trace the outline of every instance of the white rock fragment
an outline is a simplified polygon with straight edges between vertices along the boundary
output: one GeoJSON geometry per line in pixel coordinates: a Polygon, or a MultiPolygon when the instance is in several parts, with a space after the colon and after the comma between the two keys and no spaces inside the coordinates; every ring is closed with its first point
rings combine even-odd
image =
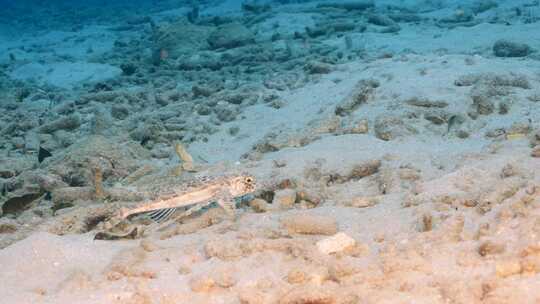
{"type": "Polygon", "coordinates": [[[321,240],[316,243],[316,245],[319,251],[324,254],[330,254],[340,252],[346,249],[355,245],[356,241],[352,238],[343,232],[340,232],[332,236],[321,240]]]}

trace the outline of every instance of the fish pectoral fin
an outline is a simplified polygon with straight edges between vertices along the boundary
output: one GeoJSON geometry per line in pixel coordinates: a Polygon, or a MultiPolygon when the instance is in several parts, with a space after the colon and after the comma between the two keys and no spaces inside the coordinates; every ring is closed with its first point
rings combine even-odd
{"type": "Polygon", "coordinates": [[[218,200],[217,203],[229,216],[234,217],[236,216],[236,210],[235,201],[233,200],[228,200],[222,199],[224,200],[218,200]]]}
{"type": "Polygon", "coordinates": [[[165,209],[161,209],[153,211],[148,213],[148,216],[154,221],[158,223],[161,223],[166,221],[176,212],[177,208],[167,208],[165,209]]]}
{"type": "Polygon", "coordinates": [[[219,206],[230,216],[234,218],[236,215],[236,203],[234,199],[228,190],[223,189],[220,193],[219,195],[219,199],[216,201],[219,206]]]}

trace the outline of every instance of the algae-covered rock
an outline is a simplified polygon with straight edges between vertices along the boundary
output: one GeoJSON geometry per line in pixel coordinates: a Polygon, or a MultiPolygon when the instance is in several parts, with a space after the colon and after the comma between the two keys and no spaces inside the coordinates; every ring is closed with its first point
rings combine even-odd
{"type": "Polygon", "coordinates": [[[396,138],[401,137],[417,134],[418,131],[408,124],[402,119],[400,117],[381,115],[376,118],[374,128],[376,137],[383,140],[387,141],[392,140],[396,138]]]}
{"type": "Polygon", "coordinates": [[[254,35],[249,29],[242,25],[237,23],[229,23],[221,26],[211,33],[211,34],[208,38],[208,43],[212,49],[224,48],[228,49],[243,46],[254,42],[254,35]]]}
{"type": "Polygon", "coordinates": [[[156,49],[166,51],[166,52],[170,58],[175,59],[182,55],[191,54],[199,50],[208,49],[208,44],[207,39],[211,31],[211,27],[194,25],[185,19],[182,19],[176,22],[158,27],[155,33],[156,49]]]}
{"type": "Polygon", "coordinates": [[[332,8],[343,9],[349,11],[360,11],[365,10],[371,8],[373,8],[375,5],[374,1],[370,0],[357,0],[353,1],[342,1],[328,2],[322,3],[317,6],[320,8],[332,8]]]}
{"type": "Polygon", "coordinates": [[[358,82],[350,93],[343,99],[339,102],[334,111],[336,115],[342,116],[346,116],[350,114],[356,110],[360,105],[366,103],[373,94],[376,88],[380,85],[378,81],[373,79],[363,79],[358,82]]]}
{"type": "Polygon", "coordinates": [[[529,45],[523,43],[519,43],[507,40],[502,39],[495,42],[493,46],[493,52],[495,56],[500,57],[524,57],[529,55],[533,51],[529,45]]]}
{"type": "Polygon", "coordinates": [[[289,231],[289,233],[303,234],[314,235],[332,235],[338,232],[338,227],[337,223],[335,219],[331,217],[305,214],[296,214],[283,218],[281,221],[282,226],[289,231]]]}
{"type": "Polygon", "coordinates": [[[63,156],[53,156],[51,162],[50,171],[58,175],[71,186],[91,186],[94,182],[94,174],[92,170],[99,167],[102,172],[104,180],[112,179],[117,180],[127,176],[139,168],[139,161],[149,158],[149,152],[136,143],[129,141],[121,141],[117,139],[96,135],[84,139],[70,146],[63,156]]]}
{"type": "Polygon", "coordinates": [[[80,117],[76,114],[68,116],[63,116],[59,118],[40,127],[39,131],[42,133],[52,133],[58,130],[72,130],[76,129],[80,126],[81,122],[80,117]]]}
{"type": "Polygon", "coordinates": [[[282,209],[288,209],[292,208],[295,203],[297,196],[296,197],[296,193],[297,192],[292,189],[282,189],[284,190],[279,190],[275,192],[274,198],[272,204],[282,209]]]}
{"type": "Polygon", "coordinates": [[[23,211],[29,208],[36,200],[42,196],[38,189],[21,189],[21,190],[11,194],[6,197],[6,199],[0,200],[1,210],[0,215],[13,214],[19,214],[23,211]]]}

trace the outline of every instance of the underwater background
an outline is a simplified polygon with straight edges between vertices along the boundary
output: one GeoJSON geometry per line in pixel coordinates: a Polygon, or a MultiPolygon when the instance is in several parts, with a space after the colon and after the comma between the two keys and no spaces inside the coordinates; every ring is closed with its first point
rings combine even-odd
{"type": "Polygon", "coordinates": [[[540,234],[540,29],[540,0],[202,0],[62,1],[0,0],[0,283],[0,303],[442,303],[540,303],[540,234]]]}

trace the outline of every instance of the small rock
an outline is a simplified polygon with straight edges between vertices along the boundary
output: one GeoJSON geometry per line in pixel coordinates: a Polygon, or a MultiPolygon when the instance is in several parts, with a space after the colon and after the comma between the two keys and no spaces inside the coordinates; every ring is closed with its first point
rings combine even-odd
{"type": "Polygon", "coordinates": [[[324,254],[331,254],[341,252],[348,248],[352,247],[356,244],[355,240],[343,232],[340,232],[332,236],[324,239],[317,242],[316,245],[319,251],[324,254]]]}
{"type": "Polygon", "coordinates": [[[327,74],[331,72],[333,67],[329,64],[323,62],[315,61],[311,61],[304,67],[305,71],[309,73],[310,74],[327,74]]]}
{"type": "Polygon", "coordinates": [[[178,21],[157,26],[154,34],[156,39],[155,50],[153,53],[152,60],[154,64],[158,65],[162,60],[167,58],[176,59],[182,57],[183,55],[196,53],[196,51],[208,48],[207,38],[209,37],[210,31],[211,28],[190,23],[186,18],[179,18],[178,21]]]}
{"type": "Polygon", "coordinates": [[[123,75],[129,76],[134,74],[137,70],[137,66],[132,62],[125,62],[120,65],[123,75]]]}
{"type": "Polygon", "coordinates": [[[231,127],[227,130],[229,135],[234,136],[238,135],[239,131],[240,133],[240,128],[237,126],[233,126],[231,127]]]}
{"type": "Polygon", "coordinates": [[[108,112],[106,112],[104,107],[98,106],[94,108],[92,120],[90,122],[90,133],[93,134],[106,135],[110,129],[112,124],[112,120],[108,112]]]}
{"type": "Polygon", "coordinates": [[[279,160],[279,159],[277,160],[273,160],[273,163],[274,167],[278,168],[282,168],[286,166],[287,164],[288,163],[284,160],[279,160]]]}
{"type": "Polygon", "coordinates": [[[230,24],[222,25],[212,33],[210,35],[207,40],[212,49],[224,48],[229,49],[239,47],[254,42],[254,35],[249,29],[242,25],[238,23],[232,23],[230,24]]]}
{"type": "Polygon", "coordinates": [[[262,199],[257,198],[250,201],[249,205],[255,212],[259,213],[263,213],[268,211],[269,210],[269,206],[267,202],[266,201],[262,199]]]}
{"type": "Polygon", "coordinates": [[[373,160],[366,161],[362,163],[354,165],[354,166],[351,171],[348,175],[348,179],[357,180],[374,174],[378,172],[380,167],[381,167],[381,161],[377,159],[373,160]]]}
{"type": "Polygon", "coordinates": [[[216,285],[215,281],[212,278],[208,277],[195,277],[189,282],[191,290],[195,292],[208,292],[212,290],[216,285]]]}
{"type": "Polygon", "coordinates": [[[20,149],[24,148],[25,144],[25,142],[24,138],[20,137],[13,137],[11,140],[11,142],[16,149],[20,149]]]}
{"type": "Polygon", "coordinates": [[[328,1],[321,3],[316,6],[319,8],[332,8],[343,9],[349,11],[362,11],[371,8],[375,7],[375,2],[370,0],[352,0],[350,1],[328,1]]]}
{"type": "Polygon", "coordinates": [[[247,1],[243,1],[241,7],[243,11],[255,14],[260,14],[271,11],[271,6],[268,4],[261,4],[254,2],[247,1]]]}
{"type": "Polygon", "coordinates": [[[186,275],[191,273],[191,269],[189,267],[185,266],[180,266],[178,270],[178,273],[181,275],[186,275]]]}
{"type": "Polygon", "coordinates": [[[409,105],[418,107],[427,108],[444,108],[448,106],[448,104],[446,101],[438,100],[431,100],[426,98],[420,97],[412,97],[412,98],[405,100],[405,103],[409,105]]]}
{"type": "Polygon", "coordinates": [[[298,215],[289,216],[281,220],[282,225],[287,229],[289,233],[309,234],[316,235],[332,235],[338,232],[338,226],[336,220],[330,217],[324,216],[311,215],[303,214],[296,214],[298,215]]]}
{"type": "Polygon", "coordinates": [[[322,203],[323,199],[318,193],[314,192],[311,190],[306,189],[302,189],[302,190],[297,191],[296,195],[297,197],[297,201],[303,202],[313,207],[320,205],[322,203]]]}
{"type": "Polygon", "coordinates": [[[540,145],[538,145],[534,147],[531,152],[531,156],[537,158],[539,158],[540,156],[540,145]]]}
{"type": "Polygon", "coordinates": [[[301,284],[307,281],[307,274],[303,271],[301,269],[295,268],[291,270],[290,270],[288,274],[287,275],[287,282],[291,284],[301,284]]]}
{"type": "Polygon", "coordinates": [[[52,191],[52,201],[54,205],[57,205],[74,202],[79,200],[86,201],[91,201],[94,197],[95,191],[94,187],[63,187],[61,188],[57,188],[52,191]]]}
{"type": "Polygon", "coordinates": [[[429,121],[436,125],[440,125],[444,124],[448,122],[448,116],[446,112],[438,111],[434,111],[430,112],[426,112],[424,115],[424,118],[429,121]]]}
{"type": "Polygon", "coordinates": [[[15,214],[19,214],[25,210],[31,207],[41,196],[41,192],[36,192],[35,193],[36,189],[22,189],[18,191],[10,194],[6,200],[2,200],[0,204],[0,215],[15,214]]]}
{"type": "Polygon", "coordinates": [[[39,133],[53,133],[59,130],[73,130],[78,128],[81,124],[81,120],[79,116],[75,114],[71,115],[65,116],[44,125],[39,128],[39,133]]]}
{"type": "Polygon", "coordinates": [[[401,180],[410,181],[416,181],[420,179],[421,177],[420,173],[416,170],[408,168],[401,168],[398,173],[399,177],[401,180]]]}
{"type": "Polygon", "coordinates": [[[427,213],[425,214],[423,214],[419,222],[420,226],[420,231],[423,232],[431,231],[433,228],[433,217],[431,214],[427,213]]]}
{"type": "Polygon", "coordinates": [[[318,304],[329,304],[338,303],[335,295],[329,290],[325,288],[317,288],[313,285],[306,284],[293,289],[286,294],[275,303],[286,304],[307,304],[311,303],[318,304]]]}
{"type": "Polygon", "coordinates": [[[495,266],[495,270],[497,277],[504,278],[521,273],[522,269],[521,264],[518,260],[510,260],[506,261],[498,261],[495,266]]]}
{"type": "Polygon", "coordinates": [[[282,209],[288,209],[292,208],[296,200],[296,191],[295,191],[291,189],[283,189],[285,190],[281,190],[275,191],[275,193],[272,204],[282,209]]]}
{"type": "Polygon", "coordinates": [[[491,100],[487,96],[481,95],[475,95],[471,97],[473,101],[473,106],[478,114],[483,115],[488,115],[494,112],[495,106],[491,100]]]}
{"type": "Polygon", "coordinates": [[[111,116],[117,119],[122,120],[126,118],[129,114],[129,109],[124,105],[120,105],[116,104],[112,106],[111,111],[111,116]]]}
{"type": "Polygon", "coordinates": [[[350,259],[346,258],[337,259],[332,261],[328,263],[328,269],[329,279],[336,282],[340,282],[349,277],[361,271],[357,264],[356,264],[350,259]]]}
{"type": "Polygon", "coordinates": [[[480,1],[476,1],[476,2],[472,4],[471,9],[474,14],[479,14],[487,11],[494,8],[497,8],[498,6],[497,2],[496,2],[492,0],[484,0],[480,1]]]}
{"type": "Polygon", "coordinates": [[[116,186],[114,187],[108,188],[106,192],[107,198],[111,201],[139,201],[143,199],[143,198],[140,193],[137,192],[124,187],[116,186]]]}
{"type": "Polygon", "coordinates": [[[195,106],[195,109],[196,113],[202,116],[210,115],[212,111],[211,112],[211,108],[205,105],[199,104],[195,106]]]}
{"type": "Polygon", "coordinates": [[[364,134],[368,133],[369,128],[368,127],[368,121],[365,119],[361,119],[356,125],[351,128],[350,132],[354,134],[364,134]]]}
{"type": "Polygon", "coordinates": [[[374,197],[353,197],[347,204],[347,206],[359,208],[364,208],[373,206],[379,203],[378,199],[374,197]]]}
{"type": "Polygon", "coordinates": [[[496,57],[524,57],[530,54],[532,50],[529,45],[521,43],[512,42],[507,40],[503,39],[496,41],[493,47],[493,51],[496,57]]]}
{"type": "Polygon", "coordinates": [[[17,222],[13,219],[7,218],[8,217],[3,217],[0,221],[0,234],[8,234],[15,233],[18,229],[17,225],[18,226],[17,222]]]}
{"type": "Polygon", "coordinates": [[[227,104],[218,104],[214,109],[217,119],[218,119],[223,122],[229,122],[234,121],[239,114],[240,114],[239,109],[235,106],[234,106],[227,104]]]}
{"type": "Polygon", "coordinates": [[[510,104],[507,102],[500,102],[498,106],[498,113],[501,115],[509,114],[508,113],[510,110],[510,104]]]}
{"type": "Polygon", "coordinates": [[[224,288],[230,288],[237,284],[237,280],[236,279],[232,274],[232,273],[228,271],[223,270],[213,274],[213,277],[217,286],[224,288]]]}
{"type": "Polygon", "coordinates": [[[244,253],[242,248],[237,244],[231,243],[225,243],[217,240],[215,241],[208,241],[204,247],[204,251],[207,257],[211,258],[214,257],[223,260],[234,260],[242,257],[244,253]]]}
{"type": "Polygon", "coordinates": [[[339,102],[334,111],[336,115],[341,116],[346,116],[350,114],[356,110],[359,106],[367,102],[370,97],[374,94],[375,88],[379,87],[380,83],[374,79],[361,79],[355,86],[351,92],[344,99],[339,102]]]}
{"type": "Polygon", "coordinates": [[[474,15],[471,10],[457,9],[451,16],[443,18],[440,20],[441,24],[455,24],[472,22],[474,19],[474,15]]]}
{"type": "Polygon", "coordinates": [[[306,27],[306,34],[311,38],[315,38],[323,36],[327,34],[327,28],[325,27],[306,27]]]}
{"type": "Polygon", "coordinates": [[[196,97],[208,97],[215,93],[217,90],[214,88],[210,86],[206,86],[197,84],[192,86],[192,92],[195,98],[196,97]]]}
{"type": "Polygon", "coordinates": [[[245,288],[240,290],[238,297],[240,301],[240,303],[251,304],[257,304],[268,303],[267,298],[268,298],[268,294],[254,288],[245,288]]]}
{"type": "Polygon", "coordinates": [[[151,252],[155,251],[160,248],[153,242],[148,239],[143,239],[140,243],[141,248],[145,251],[147,252],[151,252]]]}
{"type": "Polygon", "coordinates": [[[533,274],[538,274],[540,271],[540,256],[536,255],[530,255],[532,256],[527,256],[523,258],[520,262],[521,266],[521,272],[535,275],[533,274]]]}
{"type": "Polygon", "coordinates": [[[470,135],[467,131],[463,130],[458,130],[456,134],[457,137],[463,139],[468,138],[470,135]]]}
{"type": "Polygon", "coordinates": [[[2,178],[6,179],[14,177],[16,174],[13,170],[2,168],[0,168],[0,178],[2,178]]]}
{"type": "Polygon", "coordinates": [[[27,133],[24,138],[25,143],[24,144],[24,149],[27,151],[39,151],[40,141],[38,134],[34,132],[27,132],[27,133]]]}
{"type": "Polygon", "coordinates": [[[369,14],[368,17],[368,23],[369,23],[380,26],[397,26],[396,22],[394,21],[389,17],[385,15],[373,14],[369,14]]]}
{"type": "Polygon", "coordinates": [[[504,252],[505,250],[505,245],[492,242],[493,241],[487,241],[480,245],[478,249],[478,253],[482,256],[484,257],[490,255],[500,254],[504,252]]]}
{"type": "Polygon", "coordinates": [[[68,115],[74,113],[76,110],[76,105],[74,101],[66,101],[68,102],[63,102],[53,108],[53,111],[58,114],[63,115],[68,115]]]}
{"type": "Polygon", "coordinates": [[[380,116],[376,117],[374,127],[376,137],[382,140],[389,141],[397,138],[415,134],[419,132],[411,126],[405,123],[405,121],[399,117],[392,116],[388,116],[385,114],[381,114],[380,116]]]}

